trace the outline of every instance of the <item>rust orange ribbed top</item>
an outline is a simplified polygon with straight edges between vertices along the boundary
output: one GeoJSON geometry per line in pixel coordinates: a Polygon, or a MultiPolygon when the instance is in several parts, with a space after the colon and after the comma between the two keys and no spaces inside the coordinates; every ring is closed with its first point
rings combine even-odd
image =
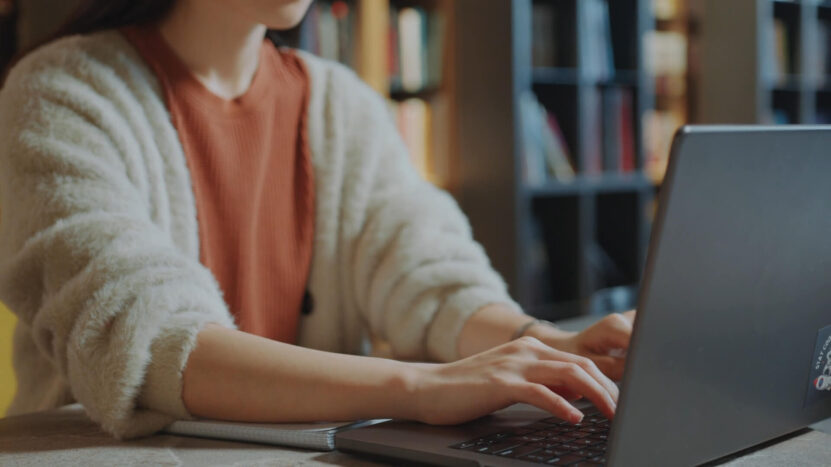
{"type": "Polygon", "coordinates": [[[314,194],[313,177],[305,125],[309,81],[301,59],[290,51],[277,48],[264,39],[257,71],[247,92],[234,100],[225,100],[212,93],[194,77],[154,27],[128,27],[121,30],[161,81],[167,105],[184,150],[191,176],[199,226],[201,261],[215,274],[225,299],[241,330],[285,342],[296,343],[299,314],[304,298],[311,261],[314,223],[314,194]]]}

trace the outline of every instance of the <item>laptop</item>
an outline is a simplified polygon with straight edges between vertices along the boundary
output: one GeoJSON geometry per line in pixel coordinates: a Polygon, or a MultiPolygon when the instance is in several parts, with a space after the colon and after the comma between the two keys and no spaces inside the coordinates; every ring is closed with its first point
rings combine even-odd
{"type": "Polygon", "coordinates": [[[429,464],[513,466],[543,465],[683,466],[710,462],[799,430],[831,415],[831,126],[740,127],[734,126],[687,126],[677,132],[656,215],[616,417],[610,421],[590,408],[581,426],[572,426],[536,408],[520,404],[463,425],[440,427],[410,422],[393,421],[337,434],[337,449],[429,464]]]}

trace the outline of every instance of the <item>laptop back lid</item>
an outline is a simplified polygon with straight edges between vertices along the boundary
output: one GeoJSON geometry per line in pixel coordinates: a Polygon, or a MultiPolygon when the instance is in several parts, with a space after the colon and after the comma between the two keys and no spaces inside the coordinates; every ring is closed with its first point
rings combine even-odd
{"type": "Polygon", "coordinates": [[[823,371],[831,373],[831,320],[831,127],[686,127],[677,134],[650,247],[619,409],[612,432],[609,458],[612,465],[692,465],[713,460],[785,434],[831,416],[831,381],[824,387],[823,371]]]}

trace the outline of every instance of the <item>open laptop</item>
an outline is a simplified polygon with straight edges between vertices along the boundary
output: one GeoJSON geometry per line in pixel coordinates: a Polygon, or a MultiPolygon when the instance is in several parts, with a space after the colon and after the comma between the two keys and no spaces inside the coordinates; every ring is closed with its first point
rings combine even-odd
{"type": "Polygon", "coordinates": [[[337,434],[337,448],[430,464],[515,466],[539,464],[557,465],[674,466],[709,462],[787,434],[831,416],[831,126],[761,127],[709,127],[683,127],[675,137],[666,180],[661,192],[617,414],[611,422],[596,414],[587,415],[581,427],[574,427],[530,406],[515,406],[461,426],[439,427],[407,422],[390,422],[337,434]]]}

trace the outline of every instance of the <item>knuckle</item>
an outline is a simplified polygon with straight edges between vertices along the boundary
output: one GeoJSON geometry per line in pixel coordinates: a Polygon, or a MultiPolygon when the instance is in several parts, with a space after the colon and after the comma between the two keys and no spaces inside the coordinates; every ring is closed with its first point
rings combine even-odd
{"type": "Polygon", "coordinates": [[[563,372],[567,375],[571,377],[577,377],[583,373],[582,369],[579,365],[575,363],[570,362],[565,365],[563,372]]]}
{"type": "Polygon", "coordinates": [[[493,367],[498,370],[502,372],[509,372],[514,370],[517,366],[517,358],[512,355],[507,355],[497,359],[493,363],[493,367]]]}
{"type": "Polygon", "coordinates": [[[622,315],[618,313],[614,313],[609,315],[605,318],[608,322],[616,327],[628,327],[629,323],[627,319],[622,315]]]}
{"type": "Polygon", "coordinates": [[[591,359],[584,357],[577,357],[576,363],[579,367],[587,371],[592,371],[596,369],[596,365],[591,359]]]}
{"type": "Polygon", "coordinates": [[[515,340],[521,345],[525,347],[534,347],[540,344],[540,342],[537,338],[530,336],[523,336],[515,340]]]}
{"type": "Polygon", "coordinates": [[[541,342],[537,339],[530,336],[522,336],[509,343],[505,348],[508,354],[528,352],[526,351],[532,350],[538,347],[541,342]]]}

